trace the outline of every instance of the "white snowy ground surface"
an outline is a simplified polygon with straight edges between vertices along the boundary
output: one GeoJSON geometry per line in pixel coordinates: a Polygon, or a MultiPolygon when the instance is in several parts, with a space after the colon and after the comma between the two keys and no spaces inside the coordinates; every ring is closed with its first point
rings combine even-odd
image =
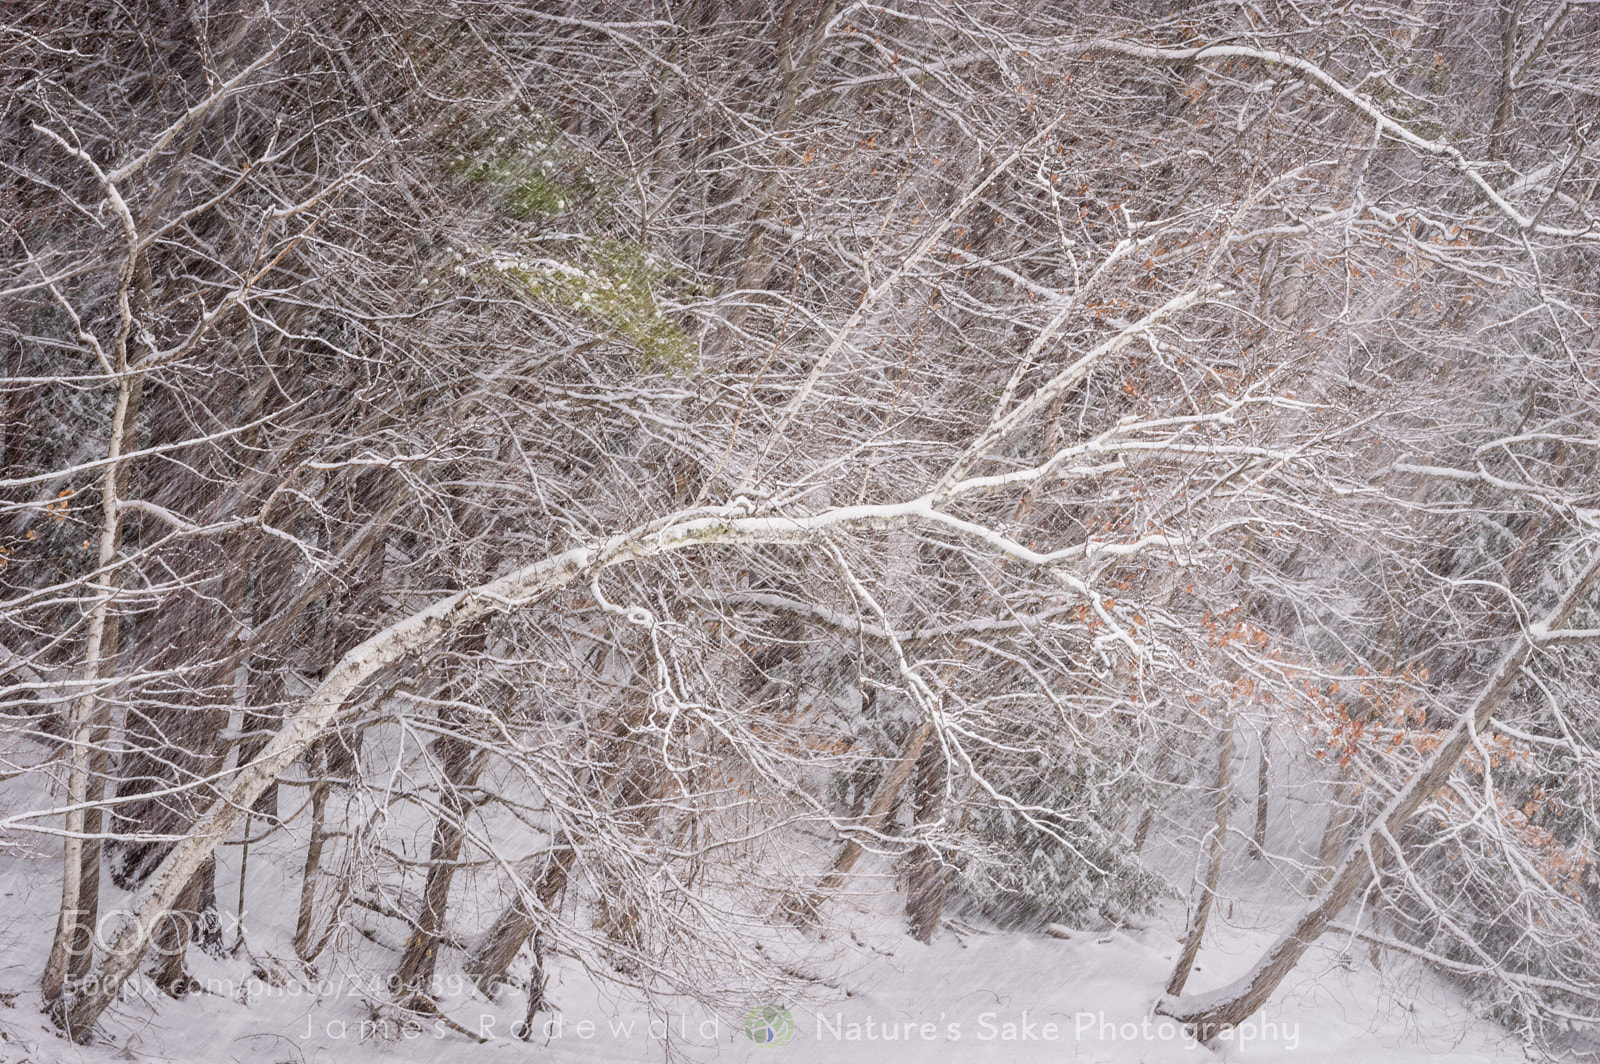
{"type": "MultiPolygon", "coordinates": [[[[926,947],[904,935],[892,910],[856,913],[858,927],[838,938],[834,976],[807,1003],[787,1002],[795,1022],[789,1042],[765,1047],[749,1040],[742,1016],[712,1016],[696,1008],[657,1004],[655,1013],[603,992],[575,965],[555,963],[547,994],[562,1012],[540,1015],[532,1042],[510,1036],[526,1002],[519,991],[507,991],[496,1003],[468,995],[446,999],[452,1018],[491,1039],[480,1045],[425,1019],[408,1032],[377,1029],[349,977],[330,972],[320,995],[301,988],[237,982],[241,966],[192,954],[191,969],[200,980],[217,979],[212,991],[172,1002],[149,990],[113,1010],[114,1043],[79,1048],[54,1036],[40,1012],[36,983],[53,891],[36,862],[18,861],[0,879],[11,918],[0,925],[0,1060],[35,1063],[153,1061],[259,1064],[362,1064],[371,1060],[492,1064],[497,1061],[626,1062],[674,1059],[741,1064],[754,1061],[859,1064],[1065,1061],[1116,1064],[1207,1061],[1391,1064],[1446,1060],[1460,1064],[1526,1060],[1519,1043],[1495,1025],[1473,1017],[1453,988],[1398,957],[1380,957],[1380,971],[1364,945],[1325,938],[1252,1024],[1207,1050],[1150,1012],[1170,969],[1183,914],[1176,905],[1146,930],[1084,930],[1065,941],[1034,934],[984,930],[962,919],[926,947]]],[[[1208,989],[1238,975],[1256,958],[1291,901],[1258,904],[1249,920],[1220,910],[1189,989],[1208,989]]]]}
{"type": "MultiPolygon", "coordinates": [[[[774,1001],[794,1017],[786,1045],[758,1045],[746,1034],[744,1014],[710,1014],[695,1003],[643,1002],[602,987],[575,961],[553,957],[546,997],[560,1012],[538,1014],[532,1041],[516,1037],[527,997],[510,987],[491,1002],[469,988],[452,953],[441,956],[442,1004],[452,1020],[489,1038],[482,1045],[423,1017],[409,1030],[373,1022],[370,1001],[389,1002],[380,977],[354,975],[392,970],[396,954],[349,933],[340,951],[320,957],[320,978],[272,986],[253,978],[245,954],[219,961],[191,948],[187,964],[207,991],[174,1001],[144,982],[108,1013],[103,1044],[80,1047],[57,1037],[40,1009],[38,981],[59,904],[59,855],[47,845],[0,851],[0,1064],[373,1064],[390,1061],[430,1064],[700,1062],[723,1064],[962,1064],[1234,1062],[1253,1064],[1505,1064],[1529,1060],[1518,1038],[1472,1012],[1459,990],[1413,962],[1332,933],[1325,935],[1252,1022],[1207,1049],[1151,1011],[1171,972],[1185,918],[1183,903],[1171,900],[1144,930],[1084,928],[1067,940],[995,928],[957,913],[929,946],[906,936],[892,868],[875,855],[864,859],[847,894],[834,902],[829,939],[798,950],[791,928],[768,945],[814,980],[804,1000],[774,1001]]],[[[1218,987],[1245,973],[1301,904],[1310,856],[1302,840],[1317,839],[1323,812],[1314,802],[1285,800],[1275,808],[1271,836],[1283,843],[1268,861],[1248,860],[1242,836],[1232,841],[1225,879],[1188,992],[1218,987]]],[[[249,954],[288,975],[293,933],[305,839],[293,825],[250,856],[252,894],[283,899],[273,910],[247,914],[249,954]]],[[[1199,832],[1192,825],[1174,841],[1152,842],[1144,856],[1170,883],[1189,881],[1199,832]]],[[[217,887],[228,945],[236,939],[237,860],[230,852],[219,864],[217,887]]],[[[105,882],[102,912],[112,929],[125,895],[105,882]]],[[[16,808],[46,808],[48,796],[0,789],[16,808]]]]}

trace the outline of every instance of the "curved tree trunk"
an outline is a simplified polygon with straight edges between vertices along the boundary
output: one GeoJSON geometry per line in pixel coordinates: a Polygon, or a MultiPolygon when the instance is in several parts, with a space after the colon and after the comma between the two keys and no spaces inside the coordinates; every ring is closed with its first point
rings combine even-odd
{"type": "MultiPolygon", "coordinates": [[[[87,992],[62,1014],[62,1024],[76,1037],[85,1038],[139,964],[160,917],[172,908],[187,881],[274,781],[329,727],[356,691],[374,675],[493,611],[532,601],[611,565],[712,544],[813,543],[833,528],[878,527],[897,522],[945,523],[931,494],[898,503],[837,507],[809,516],[748,516],[736,505],[717,517],[691,511],[542,559],[475,588],[457,592],[386,627],[346,653],[269,742],[259,757],[238,772],[231,787],[199,818],[184,840],[173,846],[127,907],[132,917],[123,923],[87,992]]],[[[1199,292],[1169,302],[1077,361],[1067,375],[1129,343],[1136,332],[1201,299],[1199,292]]],[[[1055,396],[1047,384],[1039,404],[1055,396]]],[[[1016,409],[1030,410],[1034,395],[1016,409]]]]}

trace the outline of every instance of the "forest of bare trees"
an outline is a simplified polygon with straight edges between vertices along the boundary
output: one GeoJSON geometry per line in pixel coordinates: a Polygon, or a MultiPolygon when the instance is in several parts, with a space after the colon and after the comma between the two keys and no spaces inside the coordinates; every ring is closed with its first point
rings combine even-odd
{"type": "Polygon", "coordinates": [[[362,958],[374,1016],[450,1016],[439,976],[464,972],[479,995],[525,992],[533,1014],[549,957],[573,958],[603,983],[735,1009],[803,989],[807,969],[761,942],[820,943],[862,894],[897,893],[909,935],[928,942],[954,911],[1014,926],[1132,920],[1175,898],[1190,923],[1159,1014],[1214,1027],[1254,1014],[1319,937],[1340,932],[1435,968],[1533,1047],[1600,1023],[1600,5],[1584,0],[1421,0],[1352,4],[907,0],[389,0],[18,0],[0,7],[0,855],[46,886],[53,925],[17,963],[63,1038],[112,1039],[160,1000],[124,993],[134,979],[184,997],[197,953],[263,976],[362,958]],[[1188,986],[1223,875],[1255,857],[1287,869],[1305,901],[1247,977],[1215,989],[1188,986]],[[1267,829],[1288,780],[1320,802],[1318,834],[1297,850],[1267,829]],[[1181,881],[1150,857],[1157,845],[1189,854],[1181,881]]]}

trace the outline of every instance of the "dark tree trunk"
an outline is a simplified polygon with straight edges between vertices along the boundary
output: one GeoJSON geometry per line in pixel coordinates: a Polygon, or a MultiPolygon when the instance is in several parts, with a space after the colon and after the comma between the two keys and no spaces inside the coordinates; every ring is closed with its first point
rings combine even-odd
{"type": "Polygon", "coordinates": [[[395,979],[399,994],[407,998],[427,994],[435,972],[438,946],[445,928],[449,894],[465,837],[464,820],[474,803],[462,792],[475,784],[487,760],[487,754],[475,745],[447,735],[437,740],[434,745],[441,762],[442,776],[441,798],[442,810],[436,819],[421,912],[396,970],[395,979]]]}
{"type": "MultiPolygon", "coordinates": [[[[821,59],[824,32],[837,7],[837,0],[793,0],[785,6],[780,25],[780,64],[783,70],[772,131],[780,141],[788,135],[801,94],[812,82],[821,59]]],[[[747,220],[745,237],[738,251],[734,290],[751,291],[766,288],[773,266],[773,255],[766,247],[766,225],[782,204],[781,167],[769,168],[754,193],[754,205],[747,220]]],[[[747,314],[746,305],[741,302],[729,308],[724,336],[736,336],[747,314]]]]}
{"type": "Polygon", "coordinates": [[[1353,819],[1354,805],[1359,787],[1352,777],[1352,769],[1346,765],[1341,767],[1340,774],[1331,794],[1328,814],[1319,848],[1317,869],[1313,873],[1311,887],[1315,890],[1325,886],[1331,876],[1344,849],[1353,819]]]}
{"type": "Polygon", "coordinates": [[[569,872],[576,856],[576,849],[564,839],[558,838],[546,855],[541,872],[500,915],[467,960],[466,971],[483,993],[491,993],[505,978],[511,964],[531,937],[540,929],[540,925],[566,886],[569,872]]]}
{"type": "Polygon", "coordinates": [[[1267,827],[1269,812],[1269,788],[1270,772],[1269,751],[1270,731],[1264,729],[1261,733],[1258,763],[1255,820],[1250,849],[1252,859],[1260,860],[1266,852],[1267,827]]]}
{"type": "Polygon", "coordinates": [[[545,991],[547,979],[545,968],[544,936],[542,931],[535,931],[533,936],[532,955],[532,965],[527,983],[528,998],[523,1029],[521,1036],[524,1041],[532,1041],[534,1037],[534,1019],[537,1014],[545,1009],[545,991]]]}
{"type": "Polygon", "coordinates": [[[203,863],[185,886],[178,901],[166,915],[153,945],[158,956],[152,975],[158,987],[173,997],[182,997],[198,988],[196,981],[186,973],[184,962],[187,944],[198,939],[204,941],[206,934],[203,923],[208,906],[215,910],[215,856],[203,863]]]}
{"type": "MultiPolygon", "coordinates": [[[[906,910],[911,935],[924,943],[930,942],[941,923],[946,897],[946,871],[940,853],[933,847],[922,841],[909,854],[906,910]]],[[[938,743],[925,743],[917,762],[913,804],[914,826],[925,830],[942,817],[947,774],[947,767],[943,749],[938,743]]]]}
{"type": "MultiPolygon", "coordinates": [[[[932,722],[926,720],[912,728],[896,760],[891,763],[889,770],[868,808],[866,815],[855,825],[859,833],[874,832],[882,825],[894,807],[904,786],[914,769],[932,730],[932,722]]],[[[858,838],[852,837],[845,844],[829,872],[820,879],[808,897],[791,899],[784,907],[785,913],[792,921],[804,925],[815,923],[818,911],[829,895],[846,880],[865,850],[858,838]]]]}
{"type": "Polygon", "coordinates": [[[330,784],[326,781],[327,759],[323,742],[319,740],[313,760],[315,771],[310,796],[311,809],[310,832],[305,860],[303,865],[301,889],[294,942],[295,953],[303,963],[311,963],[320,951],[320,947],[312,942],[317,880],[320,874],[323,847],[326,799],[330,784]]]}

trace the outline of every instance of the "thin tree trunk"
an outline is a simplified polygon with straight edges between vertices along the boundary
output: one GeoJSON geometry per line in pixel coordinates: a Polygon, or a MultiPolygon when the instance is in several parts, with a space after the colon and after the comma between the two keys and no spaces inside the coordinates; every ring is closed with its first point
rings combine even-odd
{"type": "Polygon", "coordinates": [[[482,992],[489,994],[504,980],[510,965],[530,938],[540,932],[539,923],[565,888],[570,870],[576,856],[576,848],[559,837],[547,853],[546,864],[536,883],[519,893],[515,901],[503,911],[467,960],[465,970],[482,992]]]}
{"type": "MultiPolygon", "coordinates": [[[[311,794],[312,816],[294,943],[296,954],[303,963],[311,965],[330,940],[336,924],[331,920],[319,939],[312,941],[316,892],[326,840],[326,802],[335,778],[343,778],[355,769],[361,737],[358,733],[352,744],[336,733],[317,740],[312,760],[315,768],[311,794]]],[[[347,613],[364,620],[377,612],[376,593],[380,585],[383,561],[382,538],[393,510],[392,502],[375,515],[355,538],[357,545],[350,555],[351,565],[360,564],[359,577],[351,593],[353,609],[347,613]]],[[[328,656],[314,663],[320,665],[340,660],[360,639],[360,633],[343,619],[330,630],[329,619],[332,608],[326,597],[336,593],[330,584],[316,610],[315,635],[311,644],[328,656]]],[[[351,885],[345,880],[336,893],[335,911],[342,905],[351,885]]],[[[259,800],[250,811],[260,811],[259,800]]],[[[275,793],[275,781],[268,790],[275,793]]]]}
{"type": "Polygon", "coordinates": [[[399,994],[407,998],[427,994],[435,972],[438,943],[445,926],[449,892],[465,838],[464,819],[472,804],[462,793],[462,789],[474,785],[487,761],[487,752],[454,737],[442,737],[438,742],[444,775],[441,800],[444,807],[436,819],[421,913],[396,970],[396,983],[399,994]]]}
{"type": "Polygon", "coordinates": [[[527,984],[528,998],[523,1031],[521,1036],[523,1040],[531,1042],[534,1037],[534,1017],[545,1008],[545,993],[547,978],[545,971],[544,943],[542,930],[536,930],[533,934],[533,961],[527,984]]]}
{"type": "MultiPolygon", "coordinates": [[[[772,130],[773,137],[782,143],[790,131],[800,96],[813,79],[821,58],[824,33],[837,8],[837,0],[820,0],[810,17],[801,10],[816,0],[791,0],[785,7],[780,26],[780,61],[783,72],[772,130]]],[[[754,207],[748,219],[745,239],[739,251],[735,291],[764,289],[772,270],[774,258],[766,248],[766,223],[776,212],[781,201],[780,168],[774,167],[767,170],[756,193],[754,207]]],[[[724,336],[736,336],[747,314],[745,305],[740,303],[728,308],[724,336]]]]}
{"type": "Polygon", "coordinates": [[[1269,751],[1270,731],[1264,728],[1260,735],[1260,745],[1258,763],[1255,820],[1250,849],[1251,859],[1260,860],[1266,852],[1267,827],[1269,812],[1269,788],[1270,772],[1269,751]]]}
{"type": "Polygon", "coordinates": [[[122,495],[127,483],[127,463],[121,458],[139,411],[143,376],[128,373],[125,342],[118,357],[119,382],[113,407],[106,464],[101,483],[101,516],[97,560],[103,588],[90,613],[86,636],[81,695],[73,708],[68,783],[68,805],[74,808],[65,814],[62,890],[57,927],[41,981],[41,992],[48,1007],[58,1004],[67,975],[80,979],[91,967],[94,928],[98,918],[100,841],[85,836],[100,833],[104,820],[99,809],[89,810],[88,803],[103,799],[106,758],[95,753],[109,739],[109,707],[97,689],[111,671],[117,643],[114,603],[119,579],[115,564],[122,543],[122,495]]]}
{"type": "Polygon", "coordinates": [[[1522,4],[1519,0],[1501,0],[1501,52],[1502,70],[1497,95],[1497,109],[1489,133],[1489,160],[1496,161],[1503,159],[1505,152],[1505,131],[1512,117],[1514,101],[1514,75],[1517,49],[1518,27],[1522,4]]]}
{"type": "Polygon", "coordinates": [[[324,841],[324,820],[327,793],[330,785],[323,777],[326,771],[326,759],[320,744],[316,761],[318,778],[313,782],[310,796],[311,808],[310,835],[302,875],[301,891],[295,935],[293,942],[295,952],[302,962],[309,964],[314,960],[318,952],[311,941],[317,880],[320,873],[321,859],[324,841]]]}
{"type": "Polygon", "coordinates": [[[1131,852],[1135,855],[1139,854],[1147,841],[1149,832],[1152,826],[1155,812],[1154,804],[1147,804],[1142,813],[1135,832],[1132,842],[1131,852]]]}
{"type": "MultiPolygon", "coordinates": [[[[923,721],[912,728],[896,760],[880,786],[864,817],[855,826],[855,833],[862,834],[876,831],[887,817],[916,764],[924,746],[932,731],[932,721],[923,721]]],[[[852,837],[846,843],[828,873],[819,880],[809,896],[803,899],[794,899],[786,906],[787,914],[794,921],[803,924],[814,923],[818,911],[829,895],[846,880],[865,849],[857,837],[852,837]]]]}
{"type": "MultiPolygon", "coordinates": [[[[1172,730],[1168,730],[1161,739],[1153,769],[1153,776],[1159,783],[1165,783],[1172,759],[1174,742],[1172,730]]],[[[1136,828],[1131,845],[1132,853],[1136,855],[1140,853],[1147,841],[1157,809],[1156,803],[1152,801],[1145,805],[1136,828]]]]}
{"type": "MultiPolygon", "coordinates": [[[[259,709],[281,700],[284,670],[280,668],[264,668],[255,656],[246,656],[240,665],[245,671],[246,704],[241,721],[241,730],[244,734],[237,748],[236,763],[241,766],[249,764],[264,748],[274,720],[273,714],[259,709]]],[[[241,846],[235,941],[230,948],[235,951],[243,944],[246,934],[246,885],[251,845],[251,828],[254,815],[273,823],[278,817],[278,785],[274,782],[257,799],[245,816],[241,846]]],[[[251,608],[252,627],[259,623],[261,596],[252,594],[251,608]]]]}
{"type": "Polygon", "coordinates": [[[1317,868],[1313,873],[1311,885],[1313,890],[1320,890],[1332,876],[1350,833],[1358,787],[1353,778],[1353,769],[1346,764],[1341,770],[1330,797],[1328,818],[1325,824],[1319,848],[1317,868]]]}
{"type": "Polygon", "coordinates": [[[1207,837],[1208,861],[1203,882],[1193,902],[1193,911],[1184,945],[1166,988],[1168,995],[1181,994],[1202,944],[1219,881],[1225,853],[1231,798],[1231,780],[1234,734],[1234,720],[1231,713],[1224,723],[1219,742],[1217,769],[1214,788],[1215,816],[1213,827],[1207,837]]]}
{"type": "Polygon", "coordinates": [[[1157,1004],[1157,1011],[1187,1024],[1195,1024],[1201,1040],[1212,1038],[1226,1025],[1237,1025],[1261,1007],[1304,953],[1370,879],[1372,867],[1381,863],[1416,811],[1443,784],[1510,692],[1517,686],[1538,642],[1548,633],[1559,631],[1600,580],[1600,552],[1595,552],[1581,577],[1542,623],[1533,625],[1518,637],[1486,681],[1479,694],[1445,739],[1436,747],[1423,768],[1402,787],[1362,833],[1356,845],[1348,847],[1332,879],[1246,976],[1213,992],[1184,998],[1169,995],[1157,1004]]]}
{"type": "MultiPolygon", "coordinates": [[[[937,849],[920,842],[910,854],[906,908],[911,935],[920,941],[928,944],[941,923],[946,897],[946,877],[944,864],[937,849]]],[[[942,815],[947,773],[944,751],[940,745],[925,743],[916,764],[916,782],[914,790],[914,824],[922,830],[939,821],[942,815]]]]}
{"type": "MultiPolygon", "coordinates": [[[[103,833],[105,818],[103,810],[99,805],[104,799],[107,776],[111,768],[109,706],[102,702],[96,712],[96,722],[90,738],[89,775],[85,799],[89,806],[84,812],[84,837],[81,854],[76,925],[73,929],[68,962],[68,976],[74,980],[82,979],[92,970],[94,938],[93,931],[99,921],[100,874],[103,840],[97,836],[103,833]]],[[[117,654],[119,623],[114,612],[109,619],[102,653],[106,660],[114,660],[117,654]]]]}
{"type": "Polygon", "coordinates": [[[236,934],[230,952],[236,954],[244,941],[246,912],[247,884],[252,816],[248,813],[244,820],[238,883],[235,926],[236,934]]]}

